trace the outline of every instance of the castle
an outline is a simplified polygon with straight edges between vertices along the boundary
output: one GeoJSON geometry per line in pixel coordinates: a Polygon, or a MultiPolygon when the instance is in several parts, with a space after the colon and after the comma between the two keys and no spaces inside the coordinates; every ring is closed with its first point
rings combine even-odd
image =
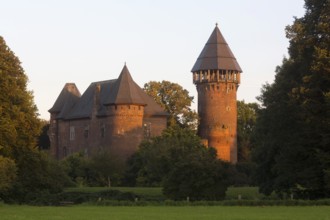
{"type": "MultiPolygon", "coordinates": [[[[135,152],[140,142],[145,138],[159,135],[166,127],[168,114],[134,82],[125,64],[118,79],[91,83],[82,96],[74,83],[67,83],[64,87],[50,111],[50,128],[49,133],[51,145],[51,152],[58,160],[74,152],[83,152],[87,155],[97,152],[109,151],[115,156],[124,160],[135,152]]],[[[236,92],[239,86],[241,69],[218,27],[216,26],[192,69],[193,77],[193,82],[196,86],[198,93],[198,112],[200,120],[197,134],[202,138],[204,145],[216,148],[219,158],[233,163],[237,163],[237,115],[236,92]]]]}
{"type": "Polygon", "coordinates": [[[125,65],[117,79],[91,83],[82,96],[74,83],[68,83],[65,85],[50,111],[50,124],[49,135],[51,144],[50,148],[52,153],[57,159],[61,159],[75,152],[84,152],[86,156],[100,152],[109,152],[117,158],[126,159],[136,151],[139,144],[144,138],[148,138],[152,136],[158,136],[166,128],[168,113],[166,112],[134,82],[126,65],[125,65]]]}

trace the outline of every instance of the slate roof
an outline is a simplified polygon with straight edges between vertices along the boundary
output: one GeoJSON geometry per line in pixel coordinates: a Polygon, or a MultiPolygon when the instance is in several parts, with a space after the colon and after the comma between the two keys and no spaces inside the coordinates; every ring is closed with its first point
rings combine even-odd
{"type": "Polygon", "coordinates": [[[193,67],[191,71],[194,72],[201,70],[216,70],[220,69],[227,70],[234,70],[239,72],[243,72],[242,71],[236,59],[219,29],[217,25],[216,26],[204,47],[193,67]]]}
{"type": "Polygon", "coordinates": [[[51,113],[56,113],[58,114],[57,118],[65,118],[66,115],[70,112],[73,107],[80,99],[81,95],[78,89],[74,83],[66,83],[60,94],[56,100],[53,106],[49,111],[51,113]]]}
{"type": "Polygon", "coordinates": [[[138,91],[142,89],[134,82],[128,69],[126,65],[124,65],[124,66],[119,77],[113,85],[107,100],[104,104],[133,104],[146,105],[146,103],[141,96],[140,92],[138,91]]]}
{"type": "Polygon", "coordinates": [[[98,108],[96,109],[98,112],[102,112],[106,109],[103,105],[105,102],[110,91],[110,89],[116,81],[116,79],[112,79],[114,80],[111,80],[96,82],[91,83],[90,85],[83,94],[80,99],[72,109],[69,114],[68,113],[66,119],[72,119],[87,118],[92,116],[93,108],[98,108]],[[100,88],[99,100],[100,106],[95,106],[96,102],[95,98],[97,90],[97,86],[101,87],[100,88]]]}
{"type": "Polygon", "coordinates": [[[132,104],[145,106],[144,111],[145,116],[168,116],[169,114],[163,110],[163,108],[154,101],[152,97],[146,94],[133,80],[126,66],[125,65],[118,79],[114,79],[105,81],[93,82],[90,85],[82,95],[74,99],[68,94],[67,89],[63,89],[56,101],[54,105],[49,111],[51,113],[59,113],[57,118],[70,119],[91,118],[93,111],[96,111],[97,116],[106,116],[106,105],[119,104],[132,104]],[[95,100],[97,96],[100,100],[95,100]]]}

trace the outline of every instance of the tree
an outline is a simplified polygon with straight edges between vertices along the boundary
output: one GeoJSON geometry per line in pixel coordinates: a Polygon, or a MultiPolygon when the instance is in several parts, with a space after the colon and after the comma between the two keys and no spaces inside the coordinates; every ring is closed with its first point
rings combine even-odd
{"type": "MultiPolygon", "coordinates": [[[[15,180],[17,175],[16,172],[17,170],[15,162],[9,158],[6,158],[0,155],[0,195],[4,192],[11,188],[13,183],[15,180]]],[[[0,197],[1,199],[1,195],[0,197]]]]}
{"type": "Polygon", "coordinates": [[[218,160],[216,156],[216,150],[213,148],[208,148],[202,145],[200,139],[191,129],[177,127],[169,127],[161,136],[152,138],[142,143],[139,148],[138,152],[133,155],[128,162],[128,169],[126,173],[126,183],[132,186],[136,185],[143,186],[163,186],[165,195],[173,199],[185,199],[189,196],[191,200],[204,199],[216,199],[223,198],[228,182],[228,175],[225,163],[218,160]]]}
{"type": "Polygon", "coordinates": [[[174,126],[166,129],[161,136],[152,138],[150,140],[146,140],[141,143],[138,150],[128,161],[128,169],[126,173],[131,178],[130,185],[149,186],[161,186],[166,176],[170,171],[174,165],[174,161],[180,160],[183,155],[179,154],[179,149],[184,149],[191,152],[196,148],[202,148],[202,146],[199,137],[194,132],[187,128],[183,129],[178,126],[174,126]],[[175,154],[176,151],[178,154],[175,154]]]}
{"type": "Polygon", "coordinates": [[[6,44],[3,38],[0,35],[0,112],[1,115],[0,120],[0,146],[2,146],[1,154],[13,156],[18,153],[19,147],[35,147],[36,139],[40,131],[40,123],[38,117],[37,109],[33,101],[32,92],[27,90],[27,81],[28,79],[24,72],[19,60],[6,44]]]}
{"type": "Polygon", "coordinates": [[[102,152],[100,153],[95,155],[91,157],[89,164],[90,171],[94,174],[89,176],[90,180],[88,181],[94,183],[94,185],[111,187],[112,186],[118,186],[120,183],[120,177],[121,179],[124,171],[124,169],[123,164],[121,160],[107,152],[102,152]]]}
{"type": "Polygon", "coordinates": [[[45,154],[37,149],[22,148],[17,158],[15,158],[15,162],[17,167],[17,176],[10,189],[2,193],[2,197],[5,202],[11,202],[26,203],[37,198],[43,194],[58,193],[62,191],[64,187],[69,185],[70,181],[65,173],[63,168],[59,166],[58,162],[51,159],[45,154]]]}
{"type": "Polygon", "coordinates": [[[89,173],[90,169],[89,166],[90,160],[85,157],[84,154],[80,153],[76,153],[72,154],[60,161],[61,165],[64,169],[66,173],[71,179],[72,182],[76,182],[77,186],[82,186],[87,184],[89,177],[89,173]]]}
{"type": "Polygon", "coordinates": [[[168,121],[168,125],[171,126],[178,125],[185,128],[190,128],[196,130],[198,122],[198,116],[196,112],[191,109],[191,104],[193,101],[193,97],[189,95],[188,91],[184,89],[178,84],[163,80],[162,82],[151,81],[145,84],[144,87],[145,92],[149,95],[168,112],[170,113],[170,117],[168,121]]]}
{"type": "Polygon", "coordinates": [[[245,103],[243,99],[243,101],[237,101],[238,118],[237,121],[237,131],[238,137],[237,135],[238,155],[238,161],[241,162],[246,162],[250,161],[250,153],[252,149],[252,134],[253,134],[256,122],[257,114],[259,107],[260,106],[256,103],[245,103]]]}
{"type": "Polygon", "coordinates": [[[163,185],[163,193],[169,198],[176,200],[181,200],[189,198],[189,200],[219,200],[225,198],[225,193],[229,184],[229,174],[228,169],[229,165],[217,159],[214,153],[210,152],[211,148],[199,151],[185,154],[183,158],[177,161],[168,174],[163,185]]]}
{"type": "Polygon", "coordinates": [[[27,90],[27,78],[21,65],[19,60],[6,44],[3,38],[0,35],[0,131],[0,154],[3,166],[0,166],[0,173],[7,173],[9,168],[13,175],[16,168],[17,172],[16,177],[12,176],[8,176],[12,186],[7,188],[2,194],[4,201],[15,200],[21,202],[28,201],[31,196],[35,196],[41,192],[46,192],[53,193],[61,191],[65,183],[65,175],[56,162],[52,161],[45,155],[36,148],[37,138],[40,134],[41,122],[38,118],[37,108],[33,100],[32,92],[27,90]]]}
{"type": "Polygon", "coordinates": [[[286,34],[290,41],[289,52],[290,57],[284,59],[282,65],[276,69],[275,83],[265,85],[259,98],[263,105],[257,120],[255,141],[257,146],[254,152],[254,160],[257,164],[257,174],[256,178],[262,192],[269,194],[274,190],[281,194],[286,193],[293,193],[302,198],[314,198],[330,196],[330,188],[328,183],[330,178],[330,137],[329,97],[330,81],[330,19],[329,15],[330,5],[329,0],[305,0],[306,14],[301,18],[295,18],[293,25],[286,27],[286,34]]]}
{"type": "Polygon", "coordinates": [[[41,132],[38,138],[37,145],[40,150],[49,150],[50,146],[50,140],[48,134],[49,128],[50,126],[49,121],[43,120],[41,120],[42,128],[41,132]]]}

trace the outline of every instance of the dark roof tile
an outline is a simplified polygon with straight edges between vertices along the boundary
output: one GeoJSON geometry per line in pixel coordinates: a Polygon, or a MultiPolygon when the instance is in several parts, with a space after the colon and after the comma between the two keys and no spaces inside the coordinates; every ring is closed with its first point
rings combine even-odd
{"type": "Polygon", "coordinates": [[[56,100],[53,106],[49,111],[51,113],[57,113],[57,118],[65,118],[67,114],[71,111],[72,107],[79,101],[81,95],[78,89],[74,83],[66,83],[60,94],[56,100]]]}
{"type": "Polygon", "coordinates": [[[164,111],[162,107],[155,102],[152,97],[146,94],[133,80],[126,66],[125,65],[118,79],[95,82],[91,83],[81,97],[78,90],[72,88],[76,88],[74,84],[66,84],[54,105],[49,111],[51,113],[60,112],[59,117],[67,119],[71,119],[90,118],[95,110],[97,116],[106,116],[106,109],[105,105],[118,104],[132,104],[143,105],[145,106],[144,110],[145,116],[168,116],[168,113],[164,111]]]}
{"type": "Polygon", "coordinates": [[[115,104],[130,104],[147,105],[141,96],[141,92],[138,91],[142,89],[133,81],[133,80],[128,69],[126,65],[123,68],[119,77],[114,84],[109,95],[107,100],[104,104],[108,105],[115,104]]]}
{"type": "Polygon", "coordinates": [[[222,35],[217,25],[209,38],[197,60],[194,65],[191,71],[193,72],[201,70],[215,70],[219,69],[230,70],[235,70],[239,72],[243,72],[242,71],[236,59],[228,45],[226,41],[222,35]]]}

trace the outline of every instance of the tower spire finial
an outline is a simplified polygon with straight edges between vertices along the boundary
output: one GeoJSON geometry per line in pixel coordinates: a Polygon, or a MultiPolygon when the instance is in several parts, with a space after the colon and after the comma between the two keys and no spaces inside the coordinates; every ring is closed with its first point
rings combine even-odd
{"type": "Polygon", "coordinates": [[[216,27],[218,27],[218,22],[215,23],[216,27]]]}

